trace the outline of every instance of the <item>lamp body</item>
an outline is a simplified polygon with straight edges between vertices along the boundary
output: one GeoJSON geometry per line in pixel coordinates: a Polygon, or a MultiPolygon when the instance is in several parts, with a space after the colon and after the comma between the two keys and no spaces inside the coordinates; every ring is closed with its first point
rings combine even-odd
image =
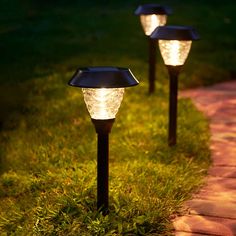
{"type": "Polygon", "coordinates": [[[165,64],[168,70],[170,79],[169,84],[170,85],[169,92],[169,124],[168,143],[170,147],[176,144],[177,116],[178,77],[179,73],[187,58],[190,50],[191,46],[193,40],[198,40],[199,36],[197,32],[192,27],[186,26],[160,26],[155,29],[152,33],[150,37],[153,39],[159,40],[159,48],[165,64]]]}
{"type": "Polygon", "coordinates": [[[191,40],[165,40],[159,39],[159,48],[165,64],[168,70],[170,80],[169,81],[169,116],[168,139],[168,146],[172,146],[176,145],[177,135],[177,108],[178,102],[177,104],[178,98],[178,76],[182,67],[186,60],[190,50],[192,42],[191,40]]]}
{"type": "Polygon", "coordinates": [[[155,40],[150,39],[150,36],[155,29],[156,28],[160,26],[164,26],[166,24],[167,20],[167,16],[171,14],[172,10],[168,7],[160,5],[155,3],[150,3],[152,4],[145,4],[141,5],[135,10],[135,14],[141,17],[140,18],[140,19],[143,30],[149,41],[149,71],[148,75],[149,83],[149,94],[151,94],[155,91],[156,69],[156,45],[155,40]]]}
{"type": "Polygon", "coordinates": [[[92,119],[97,135],[97,210],[103,213],[103,215],[107,215],[109,212],[109,180],[108,182],[109,174],[109,135],[117,113],[123,98],[124,88],[84,88],[82,89],[86,105],[92,119]]]}
{"type": "Polygon", "coordinates": [[[102,66],[104,67],[84,67],[78,68],[68,84],[73,86],[82,88],[85,102],[96,130],[98,140],[97,145],[97,208],[105,216],[108,212],[108,194],[109,190],[108,186],[109,166],[109,135],[124,94],[124,88],[134,86],[139,83],[128,68],[126,68],[102,66]]]}
{"type": "Polygon", "coordinates": [[[148,53],[148,60],[149,64],[148,73],[148,78],[149,84],[148,93],[150,94],[154,93],[155,89],[156,71],[156,48],[157,48],[156,44],[156,40],[150,38],[151,33],[155,30],[156,27],[165,25],[167,20],[167,15],[151,14],[147,15],[140,15],[140,20],[145,34],[148,38],[148,45],[149,49],[148,53]]]}

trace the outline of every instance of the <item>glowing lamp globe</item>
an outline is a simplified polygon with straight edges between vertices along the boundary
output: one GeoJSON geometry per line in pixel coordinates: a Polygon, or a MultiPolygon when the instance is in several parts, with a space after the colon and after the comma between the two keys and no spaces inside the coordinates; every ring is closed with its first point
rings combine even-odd
{"type": "Polygon", "coordinates": [[[180,66],[184,64],[187,58],[190,51],[191,45],[193,40],[195,40],[199,39],[199,37],[195,30],[191,27],[183,26],[159,26],[161,27],[157,27],[151,35],[152,40],[153,39],[158,39],[159,41],[159,45],[160,51],[164,61],[165,65],[174,66],[180,66]]]}
{"type": "Polygon", "coordinates": [[[135,78],[130,70],[126,68],[110,67],[89,67],[85,68],[79,68],[75,74],[70,81],[68,85],[79,87],[81,87],[83,92],[85,102],[88,110],[92,119],[101,120],[105,120],[114,119],[117,113],[123,98],[124,92],[124,88],[127,87],[133,86],[138,84],[138,82],[135,78]]]}
{"type": "Polygon", "coordinates": [[[170,8],[156,4],[143,4],[145,5],[141,5],[136,9],[135,14],[140,16],[141,25],[142,25],[145,35],[150,36],[156,27],[165,25],[167,21],[167,15],[171,14],[171,12],[170,8]]]}
{"type": "Polygon", "coordinates": [[[110,119],[114,119],[117,113],[123,98],[124,92],[124,88],[101,88],[97,89],[91,88],[84,88],[82,89],[83,93],[85,102],[88,110],[92,119],[103,120],[110,119]]]}
{"type": "Polygon", "coordinates": [[[192,41],[188,41],[168,40],[159,40],[159,47],[165,64],[167,65],[171,65],[175,66],[182,65],[185,63],[185,59],[186,60],[190,50],[192,41]]]}
{"type": "Polygon", "coordinates": [[[149,36],[154,30],[157,26],[161,26],[165,25],[167,20],[167,16],[165,15],[160,15],[152,14],[150,15],[140,15],[140,18],[141,24],[143,28],[145,35],[149,36]]]}

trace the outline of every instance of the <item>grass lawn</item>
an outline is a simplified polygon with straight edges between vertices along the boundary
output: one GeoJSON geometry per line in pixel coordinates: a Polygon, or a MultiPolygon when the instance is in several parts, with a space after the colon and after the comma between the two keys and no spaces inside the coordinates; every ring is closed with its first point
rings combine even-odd
{"type": "MultiPolygon", "coordinates": [[[[157,92],[151,96],[147,96],[147,45],[138,18],[132,14],[140,1],[62,1],[56,1],[1,0],[0,29],[0,48],[3,55],[0,59],[0,107],[1,111],[0,124],[0,235],[166,235],[171,233],[170,218],[180,210],[181,205],[201,184],[209,163],[209,151],[208,147],[209,135],[207,121],[194,107],[188,99],[180,99],[178,118],[178,146],[171,148],[167,147],[168,85],[167,72],[158,53],[158,67],[157,92]],[[109,65],[129,67],[140,81],[140,85],[127,89],[110,136],[110,214],[105,217],[96,212],[96,135],[84,103],[80,90],[67,86],[67,82],[78,66],[109,65]]],[[[183,24],[195,26],[202,37],[201,41],[194,43],[188,60],[180,77],[180,88],[196,86],[231,79],[234,74],[235,54],[235,29],[232,29],[235,9],[233,2],[207,1],[169,1],[165,2],[173,8],[175,14],[169,17],[169,24],[183,24]]]]}
{"type": "Polygon", "coordinates": [[[155,233],[166,235],[170,229],[169,222],[170,216],[178,211],[182,202],[190,196],[191,191],[200,184],[208,164],[209,153],[207,144],[208,140],[207,123],[201,114],[195,110],[189,100],[181,100],[179,104],[179,127],[178,131],[179,141],[178,146],[169,149],[166,143],[167,113],[167,89],[159,85],[157,95],[151,96],[146,95],[147,86],[143,84],[134,88],[127,89],[124,100],[119,112],[110,137],[110,201],[111,211],[109,216],[104,217],[96,213],[96,135],[83,101],[80,90],[65,86],[69,74],[55,75],[22,84],[29,93],[27,100],[6,123],[1,133],[1,159],[2,165],[0,181],[0,232],[18,235],[24,235],[29,232],[38,235],[139,235],[155,233]]]}

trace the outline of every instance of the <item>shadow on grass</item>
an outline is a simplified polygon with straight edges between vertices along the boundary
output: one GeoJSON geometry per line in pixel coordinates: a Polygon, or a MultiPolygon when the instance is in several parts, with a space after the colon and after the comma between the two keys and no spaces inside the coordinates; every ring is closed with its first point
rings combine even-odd
{"type": "Polygon", "coordinates": [[[24,105],[26,103],[27,99],[28,88],[20,85],[2,85],[0,88],[0,130],[11,130],[15,129],[18,125],[20,120],[20,117],[24,115],[27,111],[24,105]]]}
{"type": "Polygon", "coordinates": [[[20,85],[2,85],[0,88],[0,132],[2,133],[0,143],[0,173],[2,173],[6,168],[7,164],[5,161],[4,155],[6,147],[5,144],[7,142],[6,138],[4,134],[4,131],[14,131],[19,125],[21,120],[23,119],[24,115],[27,111],[25,104],[28,98],[28,88],[20,85]]]}

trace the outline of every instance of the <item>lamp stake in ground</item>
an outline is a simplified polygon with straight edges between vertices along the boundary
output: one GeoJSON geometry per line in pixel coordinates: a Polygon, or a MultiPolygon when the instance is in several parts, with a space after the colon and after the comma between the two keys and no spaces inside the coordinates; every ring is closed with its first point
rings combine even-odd
{"type": "Polygon", "coordinates": [[[85,102],[91,117],[92,123],[94,124],[97,135],[97,210],[102,212],[103,216],[109,213],[109,183],[108,179],[109,175],[109,134],[111,131],[117,113],[123,98],[124,88],[134,86],[138,84],[138,82],[135,78],[130,70],[126,68],[112,67],[87,67],[85,68],[79,68],[69,82],[71,86],[81,87],[83,92],[85,102]]]}
{"type": "Polygon", "coordinates": [[[105,214],[109,213],[108,212],[109,200],[108,192],[109,194],[109,183],[108,179],[109,175],[109,134],[111,131],[112,126],[115,120],[115,119],[104,120],[100,120],[92,119],[92,121],[95,127],[97,135],[97,209],[101,211],[105,214]]]}
{"type": "Polygon", "coordinates": [[[149,91],[148,89],[149,94],[152,94],[155,90],[155,86],[156,70],[156,44],[155,40],[154,40],[149,37],[148,36],[149,46],[149,79],[149,91]]]}
{"type": "Polygon", "coordinates": [[[141,25],[142,25],[144,32],[148,39],[149,53],[149,71],[148,76],[149,86],[148,90],[149,94],[150,94],[154,93],[155,89],[156,69],[156,41],[150,38],[151,33],[155,30],[156,27],[165,25],[167,20],[167,16],[172,13],[172,11],[169,7],[158,5],[160,4],[143,4],[145,5],[141,5],[136,9],[135,14],[140,16],[141,25]]]}
{"type": "Polygon", "coordinates": [[[177,120],[177,109],[178,89],[178,77],[179,71],[180,71],[182,66],[167,66],[168,71],[170,79],[169,84],[169,119],[168,138],[168,145],[171,146],[175,145],[176,144],[177,120]]]}
{"type": "Polygon", "coordinates": [[[168,70],[169,76],[169,114],[168,145],[172,146],[176,144],[177,136],[177,109],[178,87],[178,77],[179,73],[187,58],[191,47],[192,41],[199,39],[199,37],[195,30],[191,27],[183,26],[160,26],[155,29],[151,35],[151,38],[158,40],[161,53],[165,64],[168,70]]]}

